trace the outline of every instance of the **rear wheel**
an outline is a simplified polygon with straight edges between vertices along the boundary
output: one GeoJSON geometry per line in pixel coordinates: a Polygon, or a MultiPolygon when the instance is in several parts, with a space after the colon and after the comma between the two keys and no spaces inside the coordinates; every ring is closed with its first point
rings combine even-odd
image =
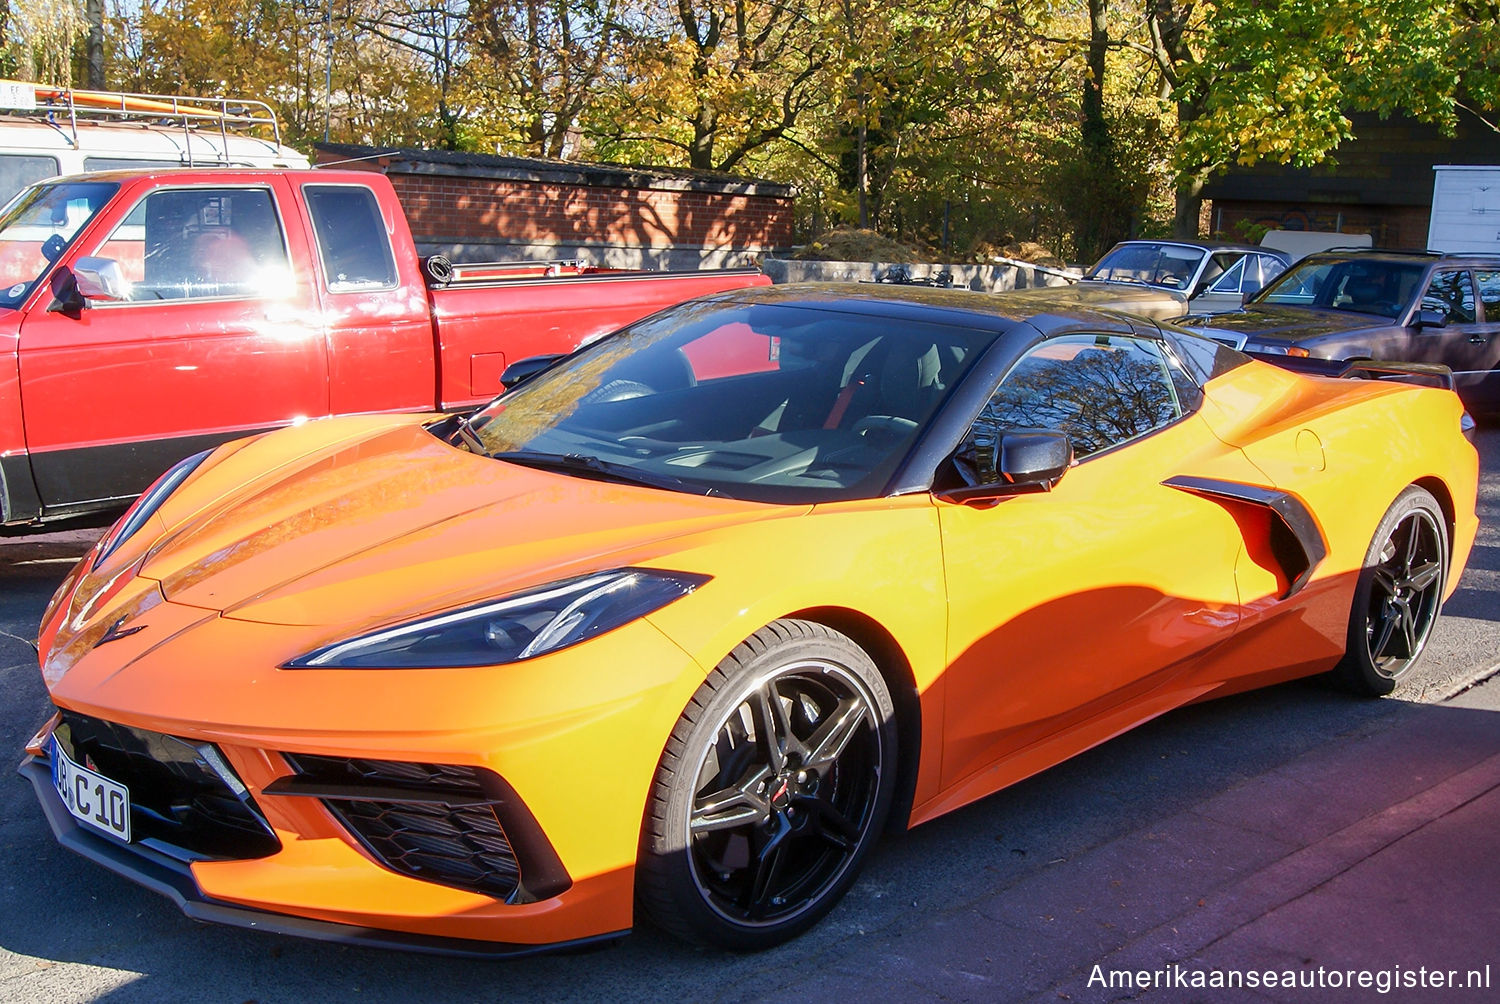
{"type": "Polygon", "coordinates": [[[831,909],[852,883],[889,810],[895,778],[896,735],[892,702],[887,686],[868,655],[848,638],[817,623],[783,619],[763,628],[735,649],[709,676],[681,716],[659,764],[643,827],[637,893],[657,924],[687,940],[741,951],[770,947],[803,932],[831,909]]]}
{"type": "Polygon", "coordinates": [[[1399,680],[1408,674],[1421,656],[1439,613],[1448,563],[1448,538],[1445,519],[1436,499],[1424,489],[1411,485],[1396,499],[1377,527],[1359,576],[1350,617],[1347,653],[1335,672],[1340,681],[1356,692],[1377,697],[1391,692],[1399,680]]]}

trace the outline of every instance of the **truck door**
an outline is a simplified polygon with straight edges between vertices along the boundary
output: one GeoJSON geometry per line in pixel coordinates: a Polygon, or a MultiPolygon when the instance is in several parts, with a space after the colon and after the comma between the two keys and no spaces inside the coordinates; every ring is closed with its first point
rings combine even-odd
{"type": "Polygon", "coordinates": [[[316,245],[321,275],[319,283],[328,340],[331,405],[334,414],[432,410],[437,395],[436,348],[432,316],[415,249],[401,210],[391,193],[383,206],[373,189],[357,181],[305,182],[300,188],[316,245]]]}
{"type": "Polygon", "coordinates": [[[307,270],[308,246],[301,228],[283,226],[283,207],[290,202],[290,187],[279,177],[238,184],[170,184],[141,192],[109,222],[70,251],[65,266],[83,255],[116,260],[128,282],[121,298],[65,312],[46,308],[47,298],[35,301],[20,330],[19,369],[31,463],[45,512],[101,506],[138,493],[175,460],[218,442],[328,413],[326,348],[312,280],[307,270]]]}

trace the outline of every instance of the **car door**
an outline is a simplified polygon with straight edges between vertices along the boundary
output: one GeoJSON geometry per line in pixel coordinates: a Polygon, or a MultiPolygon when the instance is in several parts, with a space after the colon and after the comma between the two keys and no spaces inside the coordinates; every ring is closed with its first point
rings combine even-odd
{"type": "Polygon", "coordinates": [[[1452,365],[1458,390],[1471,407],[1486,414],[1500,413],[1500,269],[1475,269],[1472,273],[1478,292],[1478,313],[1475,323],[1468,326],[1460,365],[1452,365]]]}
{"type": "Polygon", "coordinates": [[[1110,335],[1068,335],[1041,342],[1005,375],[970,433],[996,433],[1015,426],[1060,429],[1070,434],[1078,461],[1050,492],[1014,495],[989,506],[938,503],[950,608],[943,784],[958,783],[996,760],[1171,685],[1235,630],[1239,616],[1234,564],[1242,549],[1242,531],[1227,508],[1162,483],[1173,476],[1192,475],[1248,481],[1258,476],[1241,454],[1215,438],[1196,413],[1201,392],[1158,340],[1110,335]]]}
{"type": "Polygon", "coordinates": [[[180,457],[224,440],[329,413],[324,335],[311,282],[291,264],[307,258],[300,230],[284,228],[282,212],[290,193],[279,177],[243,184],[199,184],[150,188],[69,254],[115,259],[129,284],[123,298],[70,311],[46,310],[46,300],[33,304],[20,331],[19,370],[31,464],[45,511],[105,503],[135,495],[180,457]]]}
{"type": "Polygon", "coordinates": [[[1416,310],[1434,312],[1443,316],[1447,322],[1442,326],[1412,327],[1412,359],[1423,362],[1440,363],[1453,369],[1456,375],[1488,370],[1494,367],[1497,343],[1490,335],[1496,326],[1485,324],[1479,310],[1473,277],[1468,269],[1451,268],[1435,270],[1416,305],[1416,310]]]}

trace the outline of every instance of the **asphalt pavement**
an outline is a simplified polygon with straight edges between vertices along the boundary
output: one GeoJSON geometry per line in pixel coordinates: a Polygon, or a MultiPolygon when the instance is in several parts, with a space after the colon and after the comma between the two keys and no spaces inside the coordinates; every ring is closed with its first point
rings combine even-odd
{"type": "MultiPolygon", "coordinates": [[[[1448,604],[1419,675],[1383,701],[1352,699],[1314,679],[1177,711],[997,795],[879,845],[847,900],[810,934],[772,951],[743,957],[687,948],[646,926],[615,947],[587,954],[490,963],[344,948],[191,923],[166,902],[56,847],[23,780],[0,775],[0,1002],[578,1000],[944,999],[982,1001],[1183,1001],[1500,1000],[1500,658],[1500,430],[1482,431],[1481,539],[1458,592],[1448,604]]],[[[47,597],[89,539],[79,534],[0,543],[0,750],[19,751],[47,706],[28,641],[47,597]]]]}

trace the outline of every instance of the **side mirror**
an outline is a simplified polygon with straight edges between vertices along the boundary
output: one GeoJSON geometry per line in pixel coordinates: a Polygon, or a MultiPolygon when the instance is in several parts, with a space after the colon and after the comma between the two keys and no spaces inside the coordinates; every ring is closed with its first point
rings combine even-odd
{"type": "Polygon", "coordinates": [[[75,260],[72,269],[79,294],[87,300],[116,301],[130,299],[130,283],[125,277],[118,260],[109,258],[84,256],[75,260]]]}
{"type": "Polygon", "coordinates": [[[1447,326],[1448,320],[1447,314],[1439,310],[1427,309],[1420,309],[1412,322],[1412,326],[1418,329],[1429,328],[1443,328],[1447,326]]]}
{"type": "Polygon", "coordinates": [[[945,499],[957,502],[997,498],[1014,494],[1049,491],[1073,463],[1073,450],[1068,436],[1061,431],[1044,429],[1007,429],[997,435],[994,430],[976,427],[954,458],[972,472],[977,484],[942,493],[945,499]]]}
{"type": "Polygon", "coordinates": [[[559,359],[563,358],[563,354],[550,354],[533,356],[517,361],[506,368],[501,375],[501,384],[508,389],[533,377],[548,368],[559,359]]]}

